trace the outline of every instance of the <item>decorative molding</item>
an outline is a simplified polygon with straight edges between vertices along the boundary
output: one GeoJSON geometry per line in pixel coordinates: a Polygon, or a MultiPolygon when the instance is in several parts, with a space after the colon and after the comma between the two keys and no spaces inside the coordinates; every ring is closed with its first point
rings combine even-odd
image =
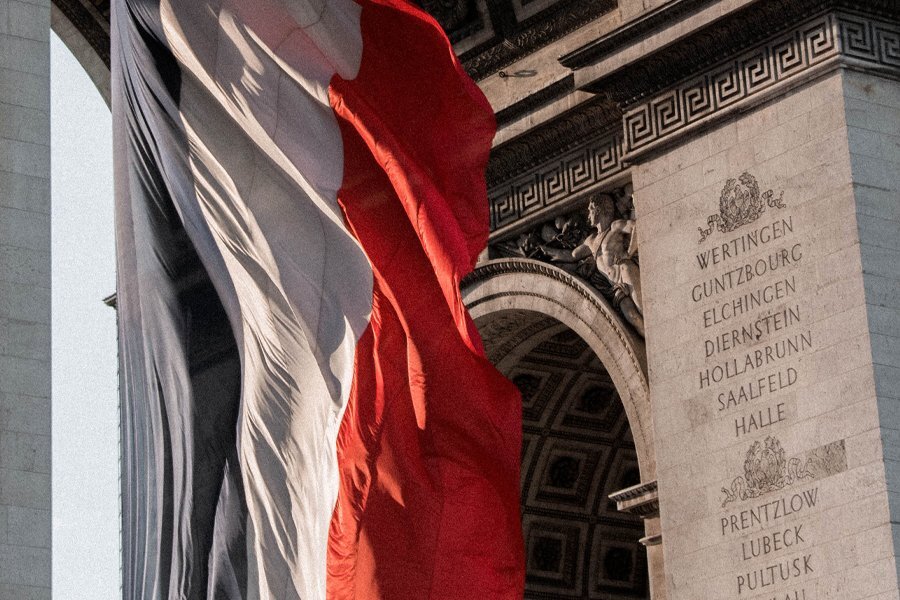
{"type": "Polygon", "coordinates": [[[486,173],[487,183],[489,189],[504,183],[547,162],[558,158],[567,152],[583,146],[613,130],[620,130],[622,112],[619,107],[607,99],[598,97],[591,99],[513,139],[493,148],[486,173]]]}
{"type": "Polygon", "coordinates": [[[508,228],[526,218],[537,214],[551,206],[593,191],[603,183],[623,171],[622,154],[622,136],[617,133],[609,133],[571,150],[512,180],[493,187],[489,190],[490,224],[492,231],[508,228]]]}
{"type": "Polygon", "coordinates": [[[604,193],[591,194],[587,210],[582,207],[567,214],[557,214],[554,219],[537,224],[514,239],[500,241],[489,246],[490,256],[517,257],[539,260],[553,265],[582,279],[604,296],[642,339],[645,335],[640,296],[639,256],[637,240],[632,234],[635,223],[634,207],[631,186],[627,186],[604,193]]]}
{"type": "Polygon", "coordinates": [[[776,198],[773,188],[761,193],[757,178],[745,171],[736,179],[731,177],[727,180],[720,196],[719,207],[719,212],[711,215],[707,218],[707,228],[698,227],[700,235],[699,243],[703,243],[715,230],[726,233],[757,220],[767,207],[775,209],[785,208],[783,201],[783,189],[776,198]]]}
{"type": "MultiPolygon", "coordinates": [[[[616,102],[626,106],[661,92],[680,80],[692,77],[719,63],[723,57],[733,57],[756,46],[773,35],[799,28],[804,21],[838,10],[867,15],[872,18],[896,22],[900,6],[895,0],[872,0],[868,2],[853,0],[759,0],[724,16],[705,26],[692,31],[677,41],[640,56],[634,61],[611,72],[598,73],[597,78],[583,84],[580,89],[609,97],[616,102]]],[[[677,14],[671,14],[672,20],[658,22],[659,30],[676,23],[677,14]]],[[[586,68],[592,64],[584,54],[581,61],[573,68],[586,68]]],[[[608,46],[605,51],[612,54],[621,47],[608,46]]],[[[594,63],[607,56],[592,55],[594,63]]],[[[587,53],[591,43],[579,50],[587,53]]]]}
{"type": "Polygon", "coordinates": [[[734,478],[729,488],[722,487],[723,498],[721,503],[722,509],[730,503],[756,498],[771,492],[781,490],[801,482],[811,482],[846,471],[848,467],[847,463],[845,441],[841,440],[830,443],[789,459],[785,456],[785,452],[779,440],[772,436],[767,436],[764,441],[755,441],[746,452],[743,468],[743,474],[734,478]]]}
{"type": "Polygon", "coordinates": [[[850,14],[839,14],[839,38],[842,52],[846,56],[851,58],[894,70],[900,69],[900,25],[896,22],[891,23],[850,14]]]}
{"type": "Polygon", "coordinates": [[[789,80],[814,76],[820,68],[838,64],[841,58],[850,58],[900,75],[900,28],[897,24],[857,14],[835,12],[820,15],[802,23],[760,45],[699,74],[683,80],[667,90],[628,108],[623,117],[624,139],[624,156],[628,159],[639,152],[730,109],[744,106],[754,98],[764,99],[772,89],[789,80]]]}
{"type": "Polygon", "coordinates": [[[558,62],[564,67],[575,70],[599,61],[610,54],[643,36],[663,28],[667,23],[671,23],[703,8],[713,2],[713,0],[673,0],[661,6],[642,15],[609,33],[583,46],[560,57],[558,62]]]}
{"type": "MultiPolygon", "coordinates": [[[[634,346],[638,337],[631,338],[625,334],[626,327],[610,304],[597,292],[582,280],[554,266],[531,259],[511,258],[493,260],[478,266],[461,281],[460,288],[464,290],[469,287],[503,275],[533,274],[543,276],[561,283],[574,290],[595,309],[589,313],[592,319],[594,315],[601,315],[626,350],[634,373],[645,373],[642,363],[634,351],[634,346]]],[[[555,298],[545,295],[532,292],[503,292],[482,298],[467,306],[470,311],[480,304],[501,297],[518,295],[536,297],[559,306],[567,311],[571,311],[571,307],[565,305],[555,298]]],[[[578,320],[589,329],[595,329],[590,320],[584,319],[587,314],[573,313],[578,320]]],[[[646,387],[646,380],[641,382],[646,387]]]]}
{"type": "Polygon", "coordinates": [[[85,0],[53,0],[53,4],[57,7],[82,35],[106,66],[110,67],[110,48],[109,17],[110,13],[108,0],[97,1],[85,0]]]}
{"type": "Polygon", "coordinates": [[[659,515],[659,501],[657,480],[636,485],[619,491],[609,495],[609,498],[615,502],[619,511],[637,515],[643,518],[655,517],[659,515]]]}
{"type": "MultiPolygon", "coordinates": [[[[613,309],[609,307],[603,302],[598,302],[596,293],[592,294],[585,293],[586,285],[575,278],[565,278],[555,277],[553,271],[558,270],[545,266],[536,270],[501,269],[491,269],[492,274],[481,274],[470,281],[468,277],[463,279],[462,287],[473,285],[476,281],[513,272],[529,272],[547,275],[556,280],[575,288],[582,297],[587,299],[615,332],[619,340],[623,343],[633,368],[643,374],[643,370],[636,354],[632,350],[633,341],[629,340],[622,332],[624,328],[622,322],[612,318],[613,309]]],[[[515,296],[536,298],[550,303],[570,312],[571,307],[548,295],[532,292],[501,292],[479,299],[466,307],[470,311],[475,307],[483,303],[501,298],[515,296]]],[[[577,313],[576,317],[585,327],[592,328],[591,322],[577,313]]]]}
{"type": "Polygon", "coordinates": [[[514,10],[510,15],[511,7],[496,11],[504,16],[504,23],[494,23],[494,27],[499,35],[491,40],[461,55],[460,60],[467,71],[476,81],[481,80],[573,31],[617,8],[618,4],[617,0],[559,0],[546,9],[521,22],[515,22],[514,10]]]}
{"type": "Polygon", "coordinates": [[[496,112],[496,121],[499,128],[533,112],[574,91],[574,75],[570,74],[558,81],[549,85],[504,109],[496,112]]]}
{"type": "Polygon", "coordinates": [[[837,18],[833,13],[817,17],[790,31],[771,40],[760,46],[722,63],[702,74],[689,79],[660,94],[627,110],[623,118],[625,139],[624,148],[627,154],[644,148],[722,110],[763,92],[776,84],[806,71],[812,67],[838,56],[837,18]]]}
{"type": "Polygon", "coordinates": [[[758,45],[761,41],[794,28],[800,22],[824,12],[823,0],[761,0],[728,15],[670,44],[651,52],[620,68],[582,86],[585,91],[607,95],[623,106],[627,106],[667,89],[676,82],[696,75],[721,62],[724,57],[733,57],[758,45]]]}
{"type": "Polygon", "coordinates": [[[609,495],[609,498],[617,503],[623,501],[632,500],[650,495],[656,494],[658,490],[658,482],[654,480],[647,482],[641,483],[631,487],[620,490],[609,495]]]}
{"type": "MultiPolygon", "coordinates": [[[[890,15],[896,16],[900,5],[890,0],[876,0],[864,3],[851,0],[760,0],[669,46],[584,88],[599,94],[595,99],[494,149],[487,169],[492,239],[499,239],[521,229],[536,219],[576,202],[579,198],[623,172],[628,162],[732,111],[743,110],[838,64],[840,59],[895,73],[900,69],[900,30],[890,15]],[[825,12],[840,7],[844,12],[825,12]]],[[[637,38],[641,27],[659,26],[702,6],[701,0],[681,0],[655,12],[627,35],[637,38]]],[[[590,52],[600,52],[609,42],[601,38],[590,52]]],[[[524,105],[514,113],[503,114],[503,118],[520,117],[524,105]]]]}

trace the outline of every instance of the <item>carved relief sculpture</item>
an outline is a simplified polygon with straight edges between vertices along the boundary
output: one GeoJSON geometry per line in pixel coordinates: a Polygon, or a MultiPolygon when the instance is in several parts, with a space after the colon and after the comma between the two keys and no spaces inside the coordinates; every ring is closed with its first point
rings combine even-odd
{"type": "Polygon", "coordinates": [[[602,193],[594,196],[589,202],[586,220],[582,212],[560,216],[519,237],[515,243],[499,244],[497,248],[502,254],[523,256],[553,263],[585,279],[613,302],[627,322],[643,337],[644,330],[638,250],[632,193],[632,185],[628,185],[612,194],[602,193]]]}
{"type": "Polygon", "coordinates": [[[747,451],[744,463],[744,474],[735,478],[732,482],[730,489],[722,487],[723,497],[721,506],[725,508],[729,503],[758,497],[769,492],[783,489],[803,481],[815,481],[847,470],[846,450],[844,440],[839,440],[800,455],[787,459],[780,441],[772,436],[767,436],[764,441],[755,441],[747,451]]]}

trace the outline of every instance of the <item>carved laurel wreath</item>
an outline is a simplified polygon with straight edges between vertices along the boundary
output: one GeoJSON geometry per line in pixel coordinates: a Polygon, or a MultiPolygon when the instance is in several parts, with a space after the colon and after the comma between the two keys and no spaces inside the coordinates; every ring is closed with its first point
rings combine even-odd
{"type": "Polygon", "coordinates": [[[722,508],[731,502],[758,497],[768,492],[785,488],[799,481],[811,479],[813,475],[810,471],[811,459],[807,459],[804,465],[799,458],[785,459],[785,453],[780,442],[776,438],[769,436],[762,445],[758,440],[752,444],[746,455],[744,465],[744,475],[734,479],[730,489],[722,488],[723,495],[722,508]]]}
{"type": "Polygon", "coordinates": [[[744,172],[736,179],[731,178],[727,180],[720,197],[718,214],[710,215],[707,220],[707,228],[699,228],[701,244],[711,235],[714,229],[718,229],[721,233],[726,233],[757,220],[765,210],[766,206],[773,208],[785,208],[783,201],[783,190],[776,198],[774,190],[770,189],[760,194],[760,188],[757,179],[748,172],[744,172]]]}

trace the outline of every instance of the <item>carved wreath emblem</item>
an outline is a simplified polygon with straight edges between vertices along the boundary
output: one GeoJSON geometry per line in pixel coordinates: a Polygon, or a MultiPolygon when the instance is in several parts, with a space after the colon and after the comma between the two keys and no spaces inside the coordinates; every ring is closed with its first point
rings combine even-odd
{"type": "Polygon", "coordinates": [[[759,441],[754,442],[747,452],[744,464],[744,475],[734,479],[730,489],[722,488],[724,495],[722,508],[731,502],[758,497],[769,492],[782,489],[799,481],[813,478],[809,468],[812,464],[808,459],[806,464],[802,464],[799,458],[786,459],[781,443],[776,438],[768,436],[763,443],[759,441]]]}
{"type": "Polygon", "coordinates": [[[779,441],[771,437],[767,437],[763,446],[758,440],[753,444],[746,455],[744,466],[744,474],[749,489],[757,489],[762,492],[783,487],[786,471],[785,453],[779,441]]]}
{"type": "Polygon", "coordinates": [[[729,232],[749,223],[756,221],[765,210],[766,206],[774,208],[784,208],[783,197],[783,190],[776,199],[775,192],[771,189],[767,190],[761,194],[759,185],[756,178],[748,172],[743,172],[737,180],[732,178],[727,180],[720,197],[718,214],[710,215],[707,220],[707,229],[699,228],[701,243],[716,229],[723,233],[729,232]]]}

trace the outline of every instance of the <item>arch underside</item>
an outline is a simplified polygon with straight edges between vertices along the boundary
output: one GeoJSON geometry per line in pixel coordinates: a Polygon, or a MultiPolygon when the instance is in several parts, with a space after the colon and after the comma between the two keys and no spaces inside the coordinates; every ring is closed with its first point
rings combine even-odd
{"type": "Polygon", "coordinates": [[[645,524],[637,515],[621,512],[609,495],[655,478],[655,457],[643,345],[598,291],[561,269],[530,259],[505,259],[483,262],[463,283],[463,298],[481,334],[488,359],[518,386],[523,396],[523,433],[521,499],[526,547],[526,600],[649,598],[647,552],[639,542],[645,533],[645,524]]]}
{"type": "Polygon", "coordinates": [[[53,6],[59,10],[75,27],[103,63],[109,68],[110,60],[110,0],[53,0],[53,6]]]}
{"type": "Polygon", "coordinates": [[[107,104],[110,105],[110,0],[53,0],[51,8],[51,27],[69,49],[87,73],[107,104]]]}
{"type": "Polygon", "coordinates": [[[509,309],[482,316],[475,321],[483,337],[488,358],[521,389],[523,403],[523,429],[521,501],[526,552],[526,600],[563,599],[591,599],[622,600],[647,597],[647,561],[645,548],[637,541],[645,534],[641,518],[619,511],[609,495],[639,483],[641,478],[634,442],[621,399],[607,370],[585,340],[559,320],[537,311],[509,309]]]}

